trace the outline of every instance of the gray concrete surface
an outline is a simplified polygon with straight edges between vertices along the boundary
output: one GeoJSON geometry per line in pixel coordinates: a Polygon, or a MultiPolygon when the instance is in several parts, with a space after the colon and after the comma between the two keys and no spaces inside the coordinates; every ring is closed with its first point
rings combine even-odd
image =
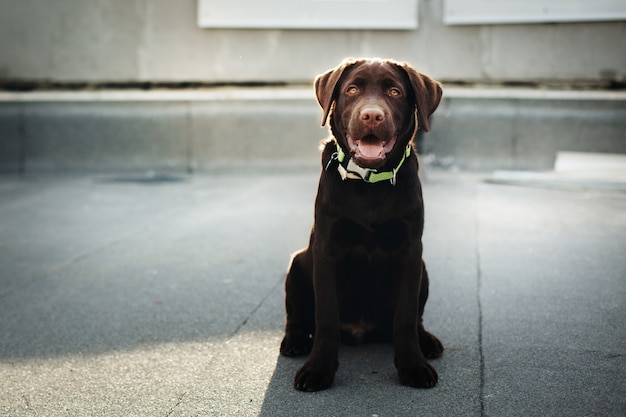
{"type": "MultiPolygon", "coordinates": [[[[0,172],[40,173],[45,172],[117,172],[143,170],[167,171],[180,174],[209,170],[216,165],[264,160],[296,161],[317,166],[318,156],[315,144],[327,136],[327,130],[321,128],[321,111],[316,102],[312,86],[271,88],[224,88],[196,90],[41,92],[23,93],[0,92],[0,172]]],[[[558,151],[626,153],[626,91],[577,91],[505,88],[463,88],[444,86],[444,98],[433,118],[431,131],[424,136],[423,152],[431,164],[475,170],[508,169],[551,169],[558,151]]]]}
{"type": "Polygon", "coordinates": [[[335,385],[328,391],[312,394],[292,390],[292,376],[304,359],[282,358],[278,353],[284,319],[282,278],[290,253],[307,244],[318,169],[273,168],[217,170],[209,175],[88,174],[65,176],[0,176],[0,416],[335,416],[622,416],[626,407],[626,329],[624,322],[626,307],[626,193],[586,190],[556,190],[488,184],[475,174],[429,171],[424,174],[426,209],[425,254],[431,274],[431,293],[425,316],[426,325],[446,344],[446,353],[434,363],[440,374],[439,386],[431,390],[414,390],[398,385],[389,345],[342,347],[335,385]]]}

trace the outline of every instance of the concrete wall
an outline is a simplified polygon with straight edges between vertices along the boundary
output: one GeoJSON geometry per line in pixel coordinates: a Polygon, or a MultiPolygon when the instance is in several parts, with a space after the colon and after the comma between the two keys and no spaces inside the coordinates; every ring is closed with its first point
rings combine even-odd
{"type": "MultiPolygon", "coordinates": [[[[383,56],[407,61],[438,80],[495,83],[504,81],[553,83],[568,86],[580,83],[626,82],[626,22],[453,26],[443,25],[443,0],[419,0],[419,29],[403,31],[331,30],[206,30],[198,27],[196,0],[0,0],[0,85],[16,81],[94,82],[199,82],[214,83],[253,82],[310,83],[315,75],[334,66],[346,56],[383,56]]],[[[214,89],[187,92],[194,97],[171,97],[154,90],[122,97],[111,91],[68,92],[0,93],[0,172],[147,170],[188,172],[209,169],[221,163],[284,160],[318,166],[317,142],[327,134],[319,126],[321,115],[309,85],[300,88],[233,89],[233,94],[214,89]]],[[[481,170],[503,168],[550,169],[558,150],[626,153],[626,91],[562,91],[534,89],[522,93],[511,87],[495,95],[492,86],[456,91],[445,86],[444,100],[433,121],[433,131],[425,136],[423,150],[435,158],[434,163],[481,170]]]]}
{"type": "Polygon", "coordinates": [[[193,0],[53,0],[0,0],[0,80],[115,81],[294,82],[308,82],[318,73],[335,65],[345,56],[381,56],[405,60],[438,79],[490,82],[513,80],[535,82],[626,81],[626,22],[464,26],[447,26],[442,23],[443,0],[419,0],[419,29],[412,31],[209,30],[197,28],[197,2],[193,0]]]}
{"type": "MultiPolygon", "coordinates": [[[[169,91],[0,93],[0,173],[147,171],[184,173],[209,171],[224,165],[246,166],[289,164],[319,169],[318,142],[328,135],[326,129],[320,128],[321,111],[310,88],[287,89],[249,89],[233,88],[183,92],[169,91]]],[[[605,91],[567,92],[531,90],[445,88],[443,101],[431,121],[432,131],[424,135],[422,146],[424,156],[431,164],[473,170],[510,169],[551,169],[558,151],[601,152],[626,153],[626,93],[605,91]]]]}

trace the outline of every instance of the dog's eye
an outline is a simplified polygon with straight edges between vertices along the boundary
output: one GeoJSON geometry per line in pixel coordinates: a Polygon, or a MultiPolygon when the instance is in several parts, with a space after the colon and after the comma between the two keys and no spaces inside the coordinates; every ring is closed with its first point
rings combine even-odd
{"type": "Polygon", "coordinates": [[[353,95],[357,94],[359,90],[358,87],[354,86],[350,86],[346,91],[347,94],[349,95],[353,95]]]}
{"type": "Polygon", "coordinates": [[[389,95],[393,97],[397,97],[401,96],[401,91],[397,88],[391,88],[388,93],[389,95]]]}

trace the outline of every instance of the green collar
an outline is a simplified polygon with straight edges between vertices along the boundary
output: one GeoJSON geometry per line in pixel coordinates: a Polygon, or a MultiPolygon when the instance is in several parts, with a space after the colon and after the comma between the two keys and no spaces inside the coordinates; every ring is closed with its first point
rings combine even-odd
{"type": "Polygon", "coordinates": [[[337,151],[332,156],[327,168],[333,160],[338,160],[338,170],[343,180],[350,179],[360,179],[368,183],[375,183],[383,181],[390,180],[391,184],[395,185],[396,179],[396,175],[402,165],[411,152],[411,144],[407,145],[402,157],[398,164],[393,170],[380,172],[374,169],[364,168],[355,163],[351,158],[346,159],[346,154],[337,142],[335,141],[337,151]]]}

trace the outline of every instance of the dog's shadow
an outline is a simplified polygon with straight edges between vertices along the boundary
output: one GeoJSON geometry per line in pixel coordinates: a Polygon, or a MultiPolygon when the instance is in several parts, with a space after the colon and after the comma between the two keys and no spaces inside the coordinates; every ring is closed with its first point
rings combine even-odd
{"type": "Polygon", "coordinates": [[[404,387],[398,383],[396,370],[393,364],[393,348],[391,344],[370,344],[356,347],[341,345],[339,357],[340,365],[333,384],[329,389],[313,393],[300,392],[293,388],[294,376],[300,366],[304,363],[305,357],[290,358],[278,355],[275,368],[266,392],[260,416],[296,415],[300,416],[339,415],[372,415],[380,412],[402,414],[406,407],[418,393],[425,391],[404,387]]]}

